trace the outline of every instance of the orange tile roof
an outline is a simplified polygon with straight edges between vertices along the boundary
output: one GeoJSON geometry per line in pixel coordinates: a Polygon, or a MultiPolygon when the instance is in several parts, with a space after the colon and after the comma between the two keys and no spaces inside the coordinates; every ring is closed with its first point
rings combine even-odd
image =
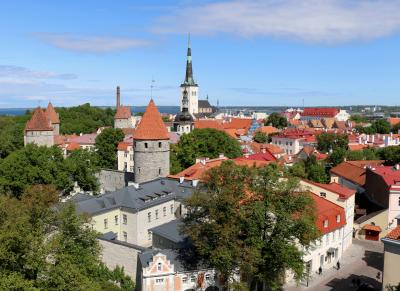
{"type": "Polygon", "coordinates": [[[128,119],[132,116],[131,112],[131,108],[128,106],[119,106],[117,109],[116,113],[114,117],[116,119],[128,119]]]}
{"type": "Polygon", "coordinates": [[[208,119],[198,119],[200,120],[195,120],[195,122],[194,127],[197,129],[212,128],[223,131],[224,129],[222,125],[222,120],[208,119]]]}
{"type": "Polygon", "coordinates": [[[379,161],[373,160],[371,161],[349,161],[343,162],[336,166],[331,169],[330,172],[337,175],[342,177],[351,182],[361,186],[364,186],[366,179],[366,169],[363,167],[367,166],[371,165],[371,166],[384,161],[379,161]]]}
{"type": "Polygon", "coordinates": [[[369,145],[363,144],[349,144],[348,147],[350,151],[358,151],[362,150],[369,147],[367,146],[369,145]]]}
{"type": "Polygon", "coordinates": [[[318,229],[324,234],[328,233],[345,226],[346,224],[345,212],[343,208],[332,202],[314,193],[311,193],[316,206],[317,218],[316,224],[318,229]],[[324,228],[324,221],[328,219],[328,226],[324,228]],[[341,221],[337,222],[337,218],[338,214],[340,216],[340,220],[341,221]]]}
{"type": "Polygon", "coordinates": [[[367,224],[363,226],[363,229],[367,230],[380,232],[382,231],[381,227],[375,225],[369,224],[367,224]]]}
{"type": "Polygon", "coordinates": [[[335,108],[327,108],[321,107],[323,108],[304,108],[303,114],[302,112],[301,115],[304,116],[310,116],[329,117],[335,117],[339,112],[339,110],[335,108]]]}
{"type": "Polygon", "coordinates": [[[51,123],[48,116],[47,115],[40,107],[37,107],[34,111],[32,116],[30,120],[26,123],[25,130],[28,131],[51,131],[54,129],[51,127],[51,123]]]}
{"type": "Polygon", "coordinates": [[[66,148],[67,151],[71,151],[80,149],[80,145],[76,142],[72,142],[68,144],[66,148]]]}
{"type": "Polygon", "coordinates": [[[271,134],[279,132],[280,131],[276,128],[272,126],[262,126],[258,128],[257,128],[256,132],[261,132],[265,134],[271,134]]]}
{"type": "Polygon", "coordinates": [[[394,240],[400,240],[400,226],[397,226],[396,228],[389,232],[386,236],[386,238],[388,238],[394,240]]]}
{"type": "MultiPolygon", "coordinates": [[[[180,172],[174,175],[169,175],[170,178],[178,179],[183,176],[186,180],[200,180],[204,177],[205,172],[215,167],[220,166],[222,162],[229,160],[227,157],[222,157],[220,158],[210,159],[201,161],[180,172]]],[[[260,167],[267,165],[270,162],[263,161],[259,161],[247,160],[242,157],[240,157],[233,160],[236,165],[253,167],[251,166],[260,167]]]]}
{"type": "Polygon", "coordinates": [[[151,99],[141,120],[134,133],[133,138],[139,140],[169,140],[169,135],[159,112],[153,100],[151,99]]]}
{"type": "Polygon", "coordinates": [[[121,129],[126,137],[128,135],[133,135],[135,131],[135,129],[133,128],[123,128],[121,129]]]}
{"type": "Polygon", "coordinates": [[[302,180],[305,181],[307,183],[314,185],[332,192],[338,194],[341,199],[347,199],[356,193],[356,190],[351,189],[334,182],[329,184],[317,183],[317,182],[306,180],[302,180]]]}
{"type": "Polygon", "coordinates": [[[131,146],[133,146],[133,144],[128,142],[123,142],[125,141],[121,142],[118,145],[118,150],[123,151],[128,151],[128,147],[131,146]]]}
{"type": "Polygon", "coordinates": [[[284,152],[284,150],[278,146],[273,144],[265,144],[267,150],[271,152],[271,153],[275,155],[279,154],[283,154],[284,152]]]}
{"type": "Polygon", "coordinates": [[[60,124],[60,122],[59,117],[54,108],[51,102],[49,102],[47,108],[45,112],[50,120],[53,124],[60,124]]]}
{"type": "Polygon", "coordinates": [[[392,127],[393,126],[396,125],[400,123],[400,118],[389,118],[388,121],[392,127]]]}
{"type": "Polygon", "coordinates": [[[224,124],[224,128],[227,129],[245,129],[246,131],[250,128],[253,121],[252,119],[233,118],[232,117],[231,121],[224,124]]]}
{"type": "Polygon", "coordinates": [[[236,139],[236,137],[237,139],[239,135],[237,135],[237,130],[235,129],[224,129],[223,131],[228,135],[231,137],[236,139]]]}

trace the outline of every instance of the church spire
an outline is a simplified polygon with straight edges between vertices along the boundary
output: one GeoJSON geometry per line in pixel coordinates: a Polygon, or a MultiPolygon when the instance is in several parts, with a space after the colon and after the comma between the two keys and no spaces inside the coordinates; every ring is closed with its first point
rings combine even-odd
{"type": "Polygon", "coordinates": [[[192,63],[191,54],[191,50],[190,33],[188,36],[188,43],[187,54],[186,71],[185,80],[183,84],[181,85],[195,86],[198,84],[195,84],[193,77],[192,63]]]}

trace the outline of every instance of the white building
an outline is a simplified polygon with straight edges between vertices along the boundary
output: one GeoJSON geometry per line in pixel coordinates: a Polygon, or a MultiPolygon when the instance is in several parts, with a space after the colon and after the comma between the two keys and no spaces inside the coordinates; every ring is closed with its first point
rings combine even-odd
{"type": "Polygon", "coordinates": [[[192,64],[191,53],[190,38],[189,41],[187,51],[186,73],[184,82],[181,85],[181,112],[182,112],[185,94],[187,94],[188,102],[188,109],[189,113],[193,115],[198,113],[199,112],[198,107],[198,93],[199,88],[196,82],[194,81],[193,76],[192,64]]]}
{"type": "Polygon", "coordinates": [[[345,110],[340,109],[338,114],[335,117],[336,120],[341,121],[347,121],[350,117],[351,115],[345,110]]]}
{"type": "Polygon", "coordinates": [[[129,140],[131,141],[125,141],[121,142],[118,144],[117,153],[118,167],[117,167],[119,171],[132,172],[133,174],[134,170],[134,155],[133,144],[133,140],[129,140]]]}

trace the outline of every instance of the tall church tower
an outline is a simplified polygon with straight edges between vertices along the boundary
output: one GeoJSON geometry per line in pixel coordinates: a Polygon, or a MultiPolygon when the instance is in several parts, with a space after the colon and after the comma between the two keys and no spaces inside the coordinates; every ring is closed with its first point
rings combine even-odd
{"type": "Polygon", "coordinates": [[[151,100],[142,118],[133,135],[134,143],[134,179],[136,183],[141,183],[155,179],[159,177],[165,177],[169,175],[170,155],[169,134],[158,110],[153,100],[151,100]]]}
{"type": "Polygon", "coordinates": [[[185,91],[187,92],[188,104],[188,109],[189,113],[193,115],[198,113],[198,91],[199,87],[198,86],[195,82],[193,78],[192,62],[191,55],[191,50],[190,37],[189,35],[188,42],[187,55],[186,70],[185,79],[183,83],[181,85],[181,111],[182,113],[185,91]]]}

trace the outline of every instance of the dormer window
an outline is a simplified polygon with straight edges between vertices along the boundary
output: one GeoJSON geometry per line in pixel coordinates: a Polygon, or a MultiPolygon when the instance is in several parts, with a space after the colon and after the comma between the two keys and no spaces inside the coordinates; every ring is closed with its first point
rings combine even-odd
{"type": "Polygon", "coordinates": [[[337,223],[341,222],[340,221],[340,215],[337,215],[336,218],[337,223]]]}
{"type": "Polygon", "coordinates": [[[158,271],[161,271],[162,269],[162,263],[158,263],[157,268],[158,271]]]}
{"type": "Polygon", "coordinates": [[[320,192],[320,197],[326,198],[326,192],[320,192]]]}
{"type": "Polygon", "coordinates": [[[323,224],[325,229],[326,228],[328,227],[328,220],[324,220],[323,224]]]}

